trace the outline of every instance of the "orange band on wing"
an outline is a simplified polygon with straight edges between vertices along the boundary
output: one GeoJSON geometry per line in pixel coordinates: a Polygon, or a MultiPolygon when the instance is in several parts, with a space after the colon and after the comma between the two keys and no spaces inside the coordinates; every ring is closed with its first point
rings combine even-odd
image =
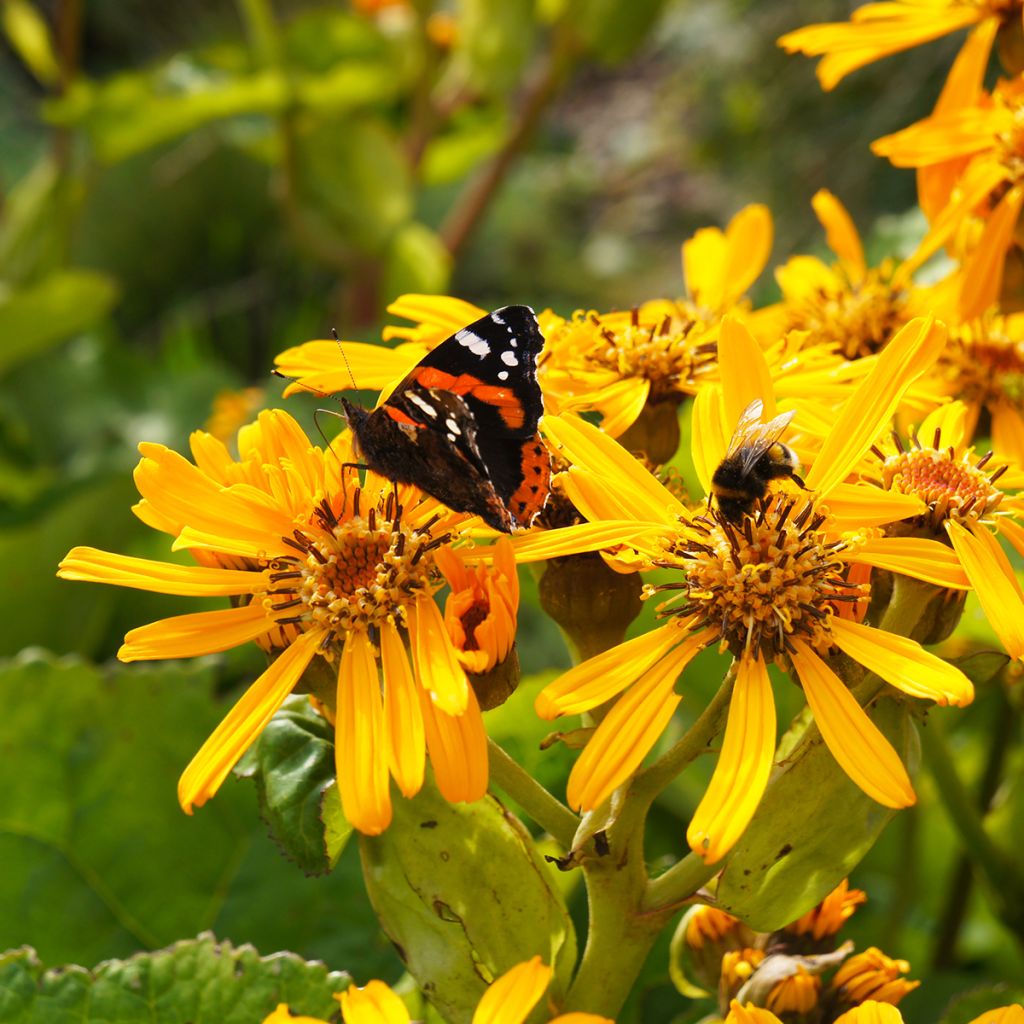
{"type": "Polygon", "coordinates": [[[523,426],[525,419],[525,413],[522,404],[511,388],[497,385],[491,385],[470,374],[452,375],[437,368],[428,366],[419,368],[415,377],[417,383],[424,387],[442,389],[458,395],[470,394],[478,400],[497,409],[505,425],[511,429],[517,429],[523,426]]]}
{"type": "Polygon", "coordinates": [[[550,454],[538,434],[522,445],[521,454],[521,466],[523,473],[523,481],[507,502],[508,507],[517,521],[523,526],[529,526],[537,513],[544,507],[549,493],[551,470],[550,454]]]}
{"type": "Polygon", "coordinates": [[[395,406],[386,403],[382,408],[385,413],[396,422],[400,424],[407,425],[422,429],[424,424],[416,421],[395,406]]]}

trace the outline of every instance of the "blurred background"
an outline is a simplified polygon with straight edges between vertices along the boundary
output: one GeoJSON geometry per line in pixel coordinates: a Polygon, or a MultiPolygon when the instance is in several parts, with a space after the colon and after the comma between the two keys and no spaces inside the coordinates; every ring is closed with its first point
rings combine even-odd
{"type": "MultiPolygon", "coordinates": [[[[268,374],[276,352],[336,329],[343,339],[377,340],[389,300],[404,292],[449,292],[488,308],[510,303],[606,310],[683,292],[678,246],[699,226],[722,225],[745,203],[766,202],[777,220],[773,265],[795,252],[825,251],[808,200],[826,186],[846,203],[877,257],[916,229],[914,178],[871,156],[868,142],[927,113],[961,40],[947,39],[860,71],[829,96],[819,90],[810,60],[786,57],[773,43],[780,33],[811,22],[846,18],[853,5],[832,0],[631,0],[336,1],[184,0],[169,6],[131,0],[0,0],[0,530],[3,713],[0,728],[0,949],[31,943],[46,964],[92,964],[212,929],[219,937],[324,959],[331,968],[395,980],[401,965],[373,923],[353,847],[329,878],[304,878],[267,838],[248,782],[233,782],[193,820],[179,814],[175,778],[236,694],[262,667],[255,647],[187,665],[118,666],[112,659],[128,628],[198,607],[195,601],[56,581],[55,564],[76,543],[163,559],[167,544],[130,514],[137,442],[148,439],[180,449],[201,425],[227,437],[262,406],[280,404],[281,383],[268,374]]],[[[853,879],[871,898],[850,929],[860,948],[879,943],[927,982],[904,1003],[909,1021],[935,1022],[958,991],[984,992],[1024,977],[1021,949],[974,885],[924,777],[921,806],[900,816],[853,879]]],[[[954,739],[968,778],[1014,777],[1013,717],[996,697],[957,714],[954,739]]],[[[543,732],[525,695],[488,717],[490,731],[558,791],[568,762],[536,748],[543,732]]],[[[569,660],[525,583],[523,661],[529,692],[569,660]]],[[[686,1008],[670,987],[661,946],[625,1019],[695,1021],[708,1007],[686,1008]]],[[[686,822],[705,780],[695,776],[667,795],[655,818],[654,851],[679,853],[686,822]]],[[[1024,819],[1024,798],[1003,803],[1007,836],[1024,819]]],[[[313,396],[287,401],[312,432],[313,396]]],[[[693,673],[694,705],[718,680],[693,673]]],[[[770,300],[775,285],[766,273],[757,296],[770,300]]]]}

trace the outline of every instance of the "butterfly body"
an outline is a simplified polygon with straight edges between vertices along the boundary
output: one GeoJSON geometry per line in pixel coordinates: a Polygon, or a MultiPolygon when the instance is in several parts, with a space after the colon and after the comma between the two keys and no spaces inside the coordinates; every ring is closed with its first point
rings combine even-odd
{"type": "Polygon", "coordinates": [[[535,361],[544,343],[533,311],[527,306],[508,306],[466,326],[436,347],[412,370],[377,409],[369,411],[342,400],[361,458],[372,470],[395,481],[417,486],[455,510],[479,515],[492,527],[505,533],[529,526],[548,496],[551,460],[537,429],[543,408],[535,361]]]}

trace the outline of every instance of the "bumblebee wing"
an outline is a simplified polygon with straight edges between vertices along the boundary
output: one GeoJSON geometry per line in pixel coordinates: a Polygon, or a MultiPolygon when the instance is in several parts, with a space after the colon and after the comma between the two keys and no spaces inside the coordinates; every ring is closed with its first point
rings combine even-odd
{"type": "Polygon", "coordinates": [[[727,455],[732,455],[743,445],[747,443],[751,434],[762,427],[761,421],[763,410],[763,401],[755,398],[743,411],[740,416],[728,446],[727,455]]]}
{"type": "MultiPolygon", "coordinates": [[[[758,422],[749,427],[740,444],[739,454],[743,472],[749,471],[760,457],[779,439],[795,415],[795,409],[777,416],[765,423],[758,422]]],[[[761,405],[759,401],[748,407],[748,411],[756,404],[761,405]]]]}

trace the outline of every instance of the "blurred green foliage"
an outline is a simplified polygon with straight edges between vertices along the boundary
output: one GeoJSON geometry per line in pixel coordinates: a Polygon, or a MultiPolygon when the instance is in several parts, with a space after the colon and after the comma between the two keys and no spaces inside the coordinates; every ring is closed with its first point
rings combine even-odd
{"type": "MultiPolygon", "coordinates": [[[[0,0],[0,526],[3,722],[0,726],[0,948],[34,945],[45,965],[95,963],[212,931],[221,939],[325,960],[331,969],[395,980],[402,968],[376,924],[364,890],[354,845],[328,836],[332,873],[308,879],[278,851],[279,815],[310,819],[283,782],[261,824],[254,785],[235,781],[190,820],[178,811],[174,780],[240,689],[262,666],[255,648],[184,665],[120,668],[110,662],[128,628],[200,607],[195,601],[56,581],[55,563],[75,543],[166,559],[168,544],[132,517],[134,447],[141,439],[183,448],[222,392],[258,383],[276,405],[281,387],[266,374],[276,351],[338,327],[341,335],[375,338],[387,300],[404,291],[450,291],[486,306],[521,300],[567,313],[576,307],[609,308],[682,291],[678,244],[699,225],[724,222],[744,202],[767,201],[777,218],[775,262],[823,243],[807,201],[823,185],[838,193],[866,233],[877,218],[913,207],[913,180],[868,155],[867,141],[927,111],[957,40],[945,41],[863,71],[828,98],[818,92],[810,62],[785,58],[772,42],[783,30],[848,11],[848,3],[667,0],[461,0],[439,13],[423,0],[401,5],[187,0],[173,6],[0,0]],[[504,159],[500,176],[481,204],[481,180],[504,159]]],[[[932,1024],[955,995],[1024,977],[1021,947],[992,914],[925,773],[919,806],[900,815],[853,877],[871,898],[849,927],[860,948],[879,942],[926,981],[903,1005],[909,1021],[932,1024]]],[[[988,806],[994,832],[1011,849],[1024,821],[1019,703],[989,684],[966,711],[940,713],[959,768],[988,806]],[[1004,784],[985,794],[982,780],[994,770],[1004,784]]],[[[548,727],[532,714],[532,695],[568,655],[524,574],[520,645],[526,680],[515,700],[488,716],[489,733],[554,792],[561,793],[574,755],[560,746],[539,752],[548,727]]],[[[659,800],[651,819],[650,855],[674,859],[712,767],[704,758],[659,800]]],[[[708,1007],[682,1007],[668,979],[666,933],[621,1020],[696,1021],[708,1007]]],[[[678,731],[692,721],[718,684],[722,661],[709,651],[688,668],[678,731]]],[[[31,1002],[6,1004],[9,978],[22,993],[40,982],[38,965],[20,956],[0,963],[0,1018],[33,1020],[31,1002]]],[[[255,752],[287,770],[292,737],[286,729],[255,752]]],[[[584,899],[572,873],[558,879],[582,935],[584,899]]],[[[801,706],[794,687],[776,686],[781,719],[801,706]]],[[[314,437],[313,397],[290,400],[314,437]]],[[[315,869],[320,835],[291,857],[315,869]]],[[[970,995],[949,1010],[949,1024],[969,1019],[970,995]]],[[[245,953],[246,971],[264,980],[265,966],[245,953]]],[[[204,963],[209,945],[185,950],[204,963]]]]}

